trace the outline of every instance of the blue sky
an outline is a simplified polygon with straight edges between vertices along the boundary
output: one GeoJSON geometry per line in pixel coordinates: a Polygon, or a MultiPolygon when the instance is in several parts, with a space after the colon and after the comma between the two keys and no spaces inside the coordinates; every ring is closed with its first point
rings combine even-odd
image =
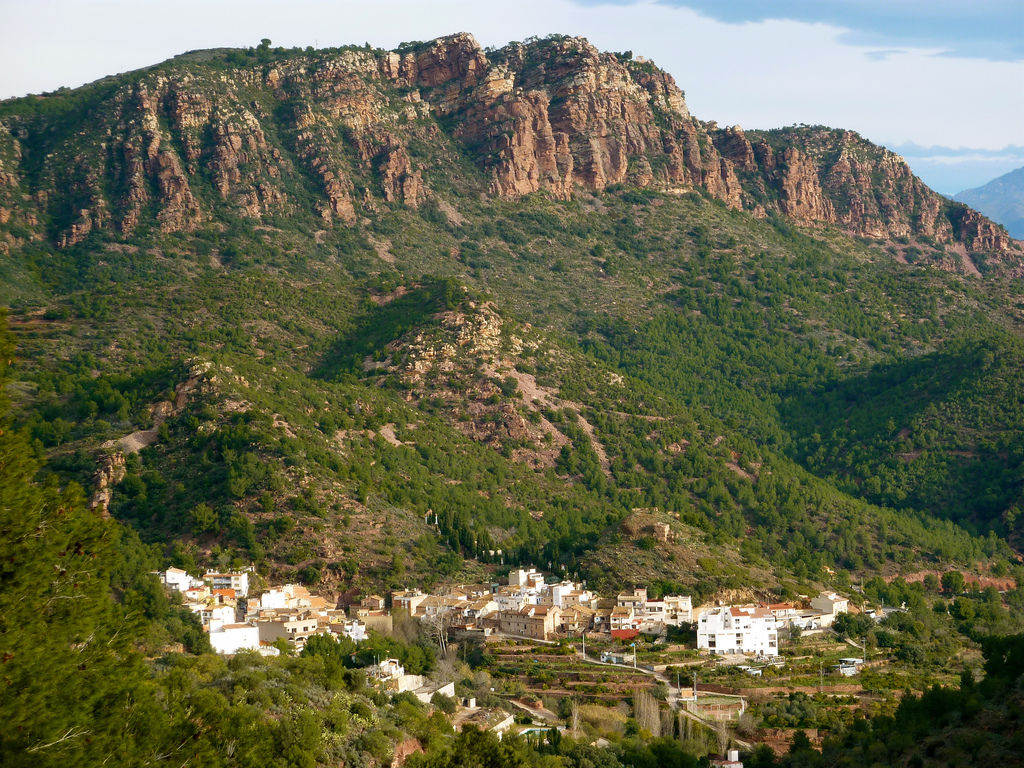
{"type": "Polygon", "coordinates": [[[555,32],[586,36],[600,48],[644,55],[674,75],[696,117],[755,129],[806,123],[848,128],[905,154],[915,171],[940,192],[953,193],[1022,166],[1020,145],[1024,145],[1024,0],[687,0],[518,0],[514,3],[447,0],[0,0],[0,98],[78,85],[109,74],[140,68],[187,50],[224,46],[250,46],[267,36],[280,45],[321,46],[368,42],[390,48],[405,40],[423,40],[458,31],[471,31],[484,46],[555,32]]]}
{"type": "Polygon", "coordinates": [[[668,5],[690,8],[717,20],[733,23],[755,22],[777,19],[808,23],[825,23],[846,30],[839,40],[848,44],[889,49],[915,48],[940,49],[944,55],[995,60],[1019,60],[1024,58],[1024,3],[1019,0],[883,0],[662,0],[668,5]]]}

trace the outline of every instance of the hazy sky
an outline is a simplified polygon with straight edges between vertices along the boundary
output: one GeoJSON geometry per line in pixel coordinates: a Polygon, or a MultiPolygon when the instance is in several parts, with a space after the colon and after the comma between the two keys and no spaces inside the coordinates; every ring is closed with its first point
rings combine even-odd
{"type": "Polygon", "coordinates": [[[144,67],[189,49],[253,45],[266,36],[276,45],[325,46],[367,42],[382,47],[469,30],[485,46],[553,32],[587,36],[598,48],[644,55],[674,75],[696,117],[755,129],[807,122],[849,128],[905,154],[917,172],[942,192],[956,192],[1022,165],[1020,145],[1024,145],[1024,0],[603,0],[518,0],[514,2],[403,0],[323,1],[213,0],[0,0],[0,98],[79,85],[109,74],[144,67]]]}

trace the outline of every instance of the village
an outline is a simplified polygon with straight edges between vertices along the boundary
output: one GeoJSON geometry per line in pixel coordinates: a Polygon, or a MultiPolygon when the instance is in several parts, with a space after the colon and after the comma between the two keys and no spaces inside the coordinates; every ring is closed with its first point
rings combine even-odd
{"type": "MultiPolygon", "coordinates": [[[[651,595],[646,587],[635,587],[612,596],[597,594],[578,582],[546,576],[535,568],[513,568],[503,583],[460,584],[433,590],[403,589],[384,596],[370,593],[342,607],[298,584],[265,585],[252,569],[191,575],[176,567],[158,574],[168,591],[180,593],[182,604],[199,618],[214,650],[221,655],[251,652],[269,656],[300,652],[316,635],[351,641],[350,650],[375,637],[409,636],[409,628],[435,645],[443,658],[459,660],[451,648],[484,647],[490,659],[485,683],[471,690],[452,665],[429,674],[385,653],[365,654],[359,664],[370,682],[392,695],[406,694],[432,706],[445,706],[457,730],[469,724],[495,733],[544,734],[573,727],[560,710],[567,708],[597,718],[627,698],[636,703],[658,690],[667,713],[717,734],[728,724],[735,727],[753,701],[765,701],[751,678],[779,679],[779,667],[794,664],[793,683],[805,678],[811,663],[815,674],[824,674],[823,658],[780,654],[780,648],[790,643],[820,642],[830,644],[829,671],[835,680],[860,673],[866,658],[840,642],[829,628],[842,614],[862,612],[877,622],[885,613],[851,605],[849,598],[827,590],[798,602],[694,605],[691,595],[651,595]]],[[[835,682],[835,691],[847,691],[850,686],[835,682]]],[[[738,766],[727,758],[714,764],[738,766]]]]}
{"type": "Polygon", "coordinates": [[[299,652],[312,635],[342,636],[357,643],[367,639],[371,630],[390,636],[396,613],[417,619],[428,628],[443,652],[450,637],[476,635],[486,638],[496,635],[553,643],[564,639],[579,639],[585,648],[588,632],[592,642],[603,637],[628,643],[641,635],[663,639],[671,628],[696,628],[696,649],[712,656],[751,658],[763,661],[779,656],[780,638],[830,627],[838,615],[849,612],[849,599],[827,590],[808,600],[803,608],[793,603],[769,603],[738,605],[707,604],[694,608],[691,595],[650,596],[646,587],[636,587],[612,597],[602,596],[571,580],[550,581],[537,569],[512,569],[505,583],[460,584],[429,593],[417,589],[392,592],[389,599],[373,593],[342,609],[298,584],[271,586],[257,595],[249,594],[252,569],[222,573],[211,570],[197,578],[175,567],[159,574],[166,589],[180,593],[185,607],[198,616],[215,652],[228,655],[247,650],[273,656],[290,647],[299,652]]]}

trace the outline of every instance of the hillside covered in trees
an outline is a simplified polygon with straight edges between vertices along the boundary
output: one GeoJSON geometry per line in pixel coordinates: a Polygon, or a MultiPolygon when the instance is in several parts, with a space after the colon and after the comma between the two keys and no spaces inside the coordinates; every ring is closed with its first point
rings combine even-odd
{"type": "MultiPolygon", "coordinates": [[[[580,744],[499,744],[471,731],[456,737],[426,707],[382,701],[338,649],[269,661],[209,657],[197,626],[167,601],[147,572],[172,564],[191,569],[252,564],[265,579],[300,581],[334,597],[450,580],[492,578],[513,564],[534,565],[608,589],[658,581],[709,600],[729,589],[786,597],[867,582],[880,597],[893,576],[954,571],[1010,584],[985,632],[961,630],[956,642],[989,653],[988,681],[908,699],[891,718],[856,724],[823,745],[824,764],[870,764],[889,733],[916,733],[935,707],[964,713],[934,726],[951,731],[991,715],[1000,755],[1011,754],[1016,678],[1014,648],[991,639],[1017,627],[1024,527],[1024,306],[1021,245],[978,213],[929,191],[896,156],[850,132],[813,126],[747,134],[693,118],[672,78],[649,63],[559,36],[487,51],[463,34],[395,49],[202,51],[75,90],[0,102],[0,301],[8,305],[3,463],[4,679],[22,693],[5,703],[4,754],[20,753],[24,764],[140,764],[186,753],[206,765],[384,763],[407,737],[426,749],[408,765],[487,764],[615,765],[694,764],[697,747],[635,739],[606,752],[580,744]],[[672,540],[655,541],[636,519],[668,523],[672,540]],[[61,679],[76,681],[48,721],[61,679]],[[222,750],[227,729],[253,737],[222,750]]],[[[940,643],[957,616],[900,630],[906,646],[940,643]]],[[[887,757],[906,760],[924,736],[887,757]]]]}

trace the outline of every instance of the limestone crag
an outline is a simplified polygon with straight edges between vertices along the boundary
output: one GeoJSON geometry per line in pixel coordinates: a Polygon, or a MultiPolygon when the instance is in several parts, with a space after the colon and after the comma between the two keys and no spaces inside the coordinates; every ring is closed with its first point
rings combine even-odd
{"type": "Polygon", "coordinates": [[[959,205],[953,207],[950,219],[957,240],[963,244],[969,252],[984,252],[998,254],[1010,251],[1016,243],[1002,226],[996,224],[978,212],[965,205],[959,205]]]}
{"type": "MultiPolygon", "coordinates": [[[[119,144],[123,154],[122,180],[127,190],[122,207],[121,230],[129,234],[136,226],[141,210],[149,203],[151,194],[155,193],[158,205],[157,219],[163,231],[171,232],[190,229],[199,221],[199,206],[193,195],[180,156],[165,132],[162,119],[163,113],[162,92],[152,90],[145,84],[141,84],[129,95],[125,95],[122,115],[124,131],[119,144]]],[[[102,186],[95,179],[90,186],[97,198],[102,194],[102,186]]],[[[103,165],[97,162],[96,173],[103,173],[103,165]]]]}
{"type": "Polygon", "coordinates": [[[423,183],[420,171],[414,169],[405,148],[397,144],[389,147],[382,152],[378,168],[382,181],[382,189],[385,200],[389,202],[400,201],[411,207],[415,208],[423,198],[423,183]]]}
{"type": "Polygon", "coordinates": [[[90,504],[90,509],[99,509],[104,517],[109,517],[109,506],[112,498],[114,487],[122,481],[126,474],[126,460],[123,452],[112,452],[102,457],[94,478],[95,488],[90,504]]]}
{"type": "Polygon", "coordinates": [[[669,76],[650,65],[620,61],[614,54],[601,53],[582,38],[568,38],[525,46],[517,43],[495,54],[493,69],[456,104],[446,97],[445,109],[459,116],[455,133],[487,165],[492,174],[492,193],[508,197],[545,189],[565,199],[578,187],[594,191],[625,182],[708,188],[712,193],[738,202],[739,186],[729,168],[724,170],[700,124],[690,118],[682,94],[669,76]]]}
{"type": "Polygon", "coordinates": [[[782,214],[799,222],[835,222],[835,213],[831,201],[825,197],[821,187],[816,165],[796,147],[787,147],[782,154],[777,177],[779,196],[778,208],[782,214]]]}
{"type": "Polygon", "coordinates": [[[471,35],[462,33],[389,51],[350,48],[335,52],[295,52],[272,62],[250,66],[169,63],[97,90],[76,123],[61,123],[44,110],[20,115],[8,108],[0,130],[0,248],[16,242],[10,223],[69,248],[100,230],[129,238],[146,222],[164,232],[185,232],[218,220],[225,213],[255,219],[292,214],[309,199],[327,226],[350,226],[382,205],[419,206],[435,195],[432,185],[471,184],[493,196],[510,199],[540,191],[560,199],[626,184],[674,193],[698,191],[757,216],[776,214],[803,225],[832,225],[861,236],[890,240],[926,240],[951,254],[1011,273],[1024,271],[1024,251],[998,225],[930,191],[899,157],[847,131],[805,127],[751,133],[694,119],[672,77],[644,59],[599,51],[583,38],[554,36],[484,52],[471,35]],[[470,179],[458,168],[477,168],[470,179]]]}
{"type": "Polygon", "coordinates": [[[715,131],[713,137],[715,146],[723,158],[729,162],[736,171],[743,171],[747,172],[759,170],[758,162],[751,144],[740,126],[732,126],[720,131],[715,131]]]}

